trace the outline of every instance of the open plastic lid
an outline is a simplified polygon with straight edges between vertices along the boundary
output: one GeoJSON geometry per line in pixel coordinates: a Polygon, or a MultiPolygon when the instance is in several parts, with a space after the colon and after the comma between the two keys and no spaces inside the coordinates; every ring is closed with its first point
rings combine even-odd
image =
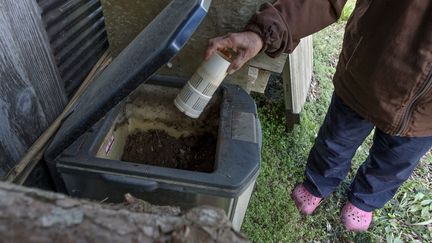
{"type": "Polygon", "coordinates": [[[173,0],[112,62],[92,83],[79,99],[74,107],[69,114],[50,145],[45,155],[50,160],[55,158],[59,155],[77,139],[104,116],[108,112],[141,84],[147,80],[161,67],[176,55],[195,31],[204,18],[209,8],[211,0],[173,0]]]}

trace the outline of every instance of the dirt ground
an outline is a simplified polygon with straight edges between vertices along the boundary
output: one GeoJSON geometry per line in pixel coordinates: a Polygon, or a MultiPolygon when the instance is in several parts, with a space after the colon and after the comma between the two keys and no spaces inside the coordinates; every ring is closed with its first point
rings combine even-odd
{"type": "Polygon", "coordinates": [[[150,131],[138,132],[130,135],[127,139],[122,161],[126,161],[172,168],[204,172],[212,172],[214,169],[214,165],[216,149],[216,137],[209,133],[193,136],[176,138],[169,135],[164,130],[148,130],[150,131]]]}

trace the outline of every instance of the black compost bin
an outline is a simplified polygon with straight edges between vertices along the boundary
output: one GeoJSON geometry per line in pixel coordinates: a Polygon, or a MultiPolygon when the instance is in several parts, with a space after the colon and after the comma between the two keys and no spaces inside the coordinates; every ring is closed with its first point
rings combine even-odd
{"type": "MultiPolygon", "coordinates": [[[[184,84],[184,80],[174,77],[157,77],[152,74],[170,60],[182,47],[204,17],[209,5],[209,1],[188,1],[174,0],[161,13],[95,80],[84,93],[70,113],[50,145],[45,156],[51,174],[58,190],[73,196],[113,202],[122,202],[124,193],[130,193],[153,204],[179,206],[184,210],[200,205],[208,205],[224,208],[236,229],[240,228],[259,171],[260,153],[259,139],[261,135],[256,107],[252,98],[237,85],[224,85],[218,90],[201,118],[196,120],[187,117],[175,108],[173,100],[184,84]],[[165,167],[122,160],[127,138],[131,133],[160,129],[175,137],[185,136],[195,133],[213,133],[216,137],[213,167],[211,171],[199,171],[165,167]]],[[[157,146],[157,144],[140,144],[140,146],[157,146]]]]}

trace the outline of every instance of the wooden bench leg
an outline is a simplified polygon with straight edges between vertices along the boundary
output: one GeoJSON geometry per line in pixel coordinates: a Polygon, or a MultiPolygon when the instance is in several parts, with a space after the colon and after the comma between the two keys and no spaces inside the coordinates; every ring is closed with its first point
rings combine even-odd
{"type": "Polygon", "coordinates": [[[288,61],[285,64],[282,74],[284,89],[286,113],[286,131],[289,132],[293,130],[295,124],[299,124],[300,120],[300,114],[306,101],[307,96],[312,78],[313,63],[312,38],[311,36],[303,39],[299,45],[289,57],[288,61]]]}
{"type": "Polygon", "coordinates": [[[286,110],[286,117],[285,115],[286,121],[285,126],[286,132],[292,132],[296,124],[300,124],[300,114],[293,113],[291,110],[286,110]]]}

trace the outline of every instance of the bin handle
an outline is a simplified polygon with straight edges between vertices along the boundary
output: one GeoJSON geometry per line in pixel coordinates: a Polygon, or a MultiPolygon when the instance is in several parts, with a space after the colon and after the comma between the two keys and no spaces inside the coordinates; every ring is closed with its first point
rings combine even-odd
{"type": "Polygon", "coordinates": [[[130,186],[130,185],[137,186],[142,190],[150,192],[155,190],[158,188],[158,184],[156,181],[152,181],[124,176],[108,174],[101,174],[102,178],[106,181],[130,186]]]}

